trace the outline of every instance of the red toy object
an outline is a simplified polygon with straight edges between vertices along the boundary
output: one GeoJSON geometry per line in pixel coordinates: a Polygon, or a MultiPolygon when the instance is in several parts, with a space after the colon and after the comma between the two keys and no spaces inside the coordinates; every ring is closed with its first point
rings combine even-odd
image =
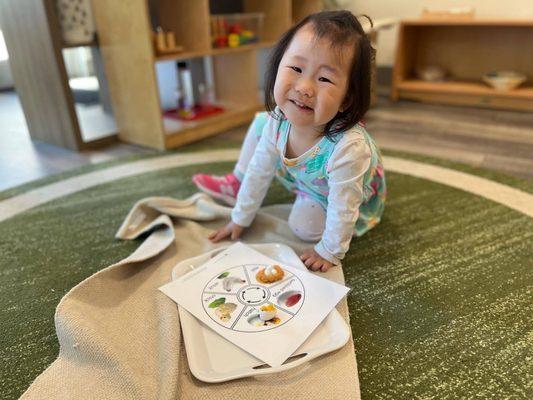
{"type": "Polygon", "coordinates": [[[228,37],[226,36],[220,36],[216,38],[215,43],[215,47],[219,48],[222,47],[228,47],[228,37]]]}
{"type": "Polygon", "coordinates": [[[173,109],[164,112],[163,116],[167,117],[180,120],[189,121],[197,120],[202,118],[220,113],[224,111],[222,107],[211,105],[196,105],[190,111],[173,109]]]}
{"type": "Polygon", "coordinates": [[[229,28],[229,33],[240,34],[242,30],[240,24],[237,23],[232,25],[229,28]]]}

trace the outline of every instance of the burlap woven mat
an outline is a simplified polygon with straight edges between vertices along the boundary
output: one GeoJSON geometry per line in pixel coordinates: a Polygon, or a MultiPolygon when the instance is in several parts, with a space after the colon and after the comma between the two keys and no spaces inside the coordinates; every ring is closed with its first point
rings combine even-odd
{"type": "MultiPolygon", "coordinates": [[[[55,322],[60,348],[59,357],[32,384],[21,399],[234,399],[332,399],[360,399],[356,360],[352,339],[341,349],[313,360],[304,365],[282,373],[246,378],[215,384],[204,383],[194,378],[189,370],[180,330],[179,317],[176,304],[156,289],[170,280],[173,267],[180,261],[200,254],[227,243],[214,245],[206,239],[211,229],[224,223],[231,209],[216,204],[205,195],[197,194],[186,200],[178,200],[167,198],[150,198],[142,200],[133,207],[117,234],[118,239],[132,239],[152,232],[136,251],[125,259],[100,271],[79,284],[66,294],[57,307],[55,322]]],[[[289,229],[286,220],[290,206],[265,207],[242,238],[245,243],[259,243],[282,242],[299,251],[310,245],[297,239],[289,229]]],[[[344,282],[341,268],[335,267],[323,275],[340,283],[344,282]]],[[[349,322],[347,303],[344,298],[337,307],[343,317],[349,322]]]]}

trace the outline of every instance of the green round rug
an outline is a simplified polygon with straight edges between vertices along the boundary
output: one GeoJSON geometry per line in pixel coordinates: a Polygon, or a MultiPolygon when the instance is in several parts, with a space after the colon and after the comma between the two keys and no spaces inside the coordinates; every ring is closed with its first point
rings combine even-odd
{"type": "MultiPolygon", "coordinates": [[[[533,363],[531,359],[533,336],[532,218],[486,199],[434,182],[390,172],[387,176],[389,195],[383,222],[363,237],[354,240],[344,263],[345,282],[352,288],[348,300],[363,399],[508,399],[531,398],[533,393],[533,363]]],[[[0,223],[0,301],[2,334],[0,338],[0,392],[5,399],[17,398],[59,354],[53,319],[56,305],[69,289],[95,272],[129,255],[141,242],[114,241],[114,235],[132,205],[141,198],[151,196],[187,197],[196,191],[189,178],[197,171],[216,173],[231,170],[233,163],[213,163],[151,172],[100,185],[41,205],[0,223]]],[[[531,183],[450,163],[417,157],[425,161],[459,168],[484,175],[531,192],[531,183]]],[[[291,197],[276,183],[268,193],[266,204],[291,201],[291,197]]],[[[4,198],[21,191],[15,190],[4,198]]]]}

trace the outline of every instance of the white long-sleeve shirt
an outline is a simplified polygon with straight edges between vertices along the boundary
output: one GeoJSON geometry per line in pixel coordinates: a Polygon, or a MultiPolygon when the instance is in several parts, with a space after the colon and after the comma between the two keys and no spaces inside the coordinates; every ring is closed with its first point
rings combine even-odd
{"type": "MultiPolygon", "coordinates": [[[[352,128],[343,134],[335,145],[327,162],[327,176],[329,192],[327,199],[326,217],[325,228],[321,239],[314,247],[315,251],[325,259],[335,264],[339,263],[348,250],[354,230],[355,223],[359,215],[359,207],[363,200],[363,178],[370,166],[371,158],[370,148],[362,131],[357,128],[352,128]]],[[[280,122],[269,116],[263,130],[261,137],[249,164],[237,198],[237,202],[232,212],[232,221],[238,225],[246,227],[250,226],[265,196],[272,179],[275,174],[280,158],[284,157],[285,149],[280,147],[277,131],[280,122]]],[[[296,159],[300,161],[310,157],[314,146],[296,159]]]]}

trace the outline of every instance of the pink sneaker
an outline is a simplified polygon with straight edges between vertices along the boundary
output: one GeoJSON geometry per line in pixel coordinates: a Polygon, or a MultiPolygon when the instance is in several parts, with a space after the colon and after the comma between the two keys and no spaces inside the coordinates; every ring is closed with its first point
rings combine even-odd
{"type": "Polygon", "coordinates": [[[233,206],[236,204],[236,198],[241,184],[237,177],[232,173],[223,176],[219,176],[204,174],[195,174],[192,178],[193,183],[202,191],[217,199],[221,200],[227,204],[233,206]]]}

